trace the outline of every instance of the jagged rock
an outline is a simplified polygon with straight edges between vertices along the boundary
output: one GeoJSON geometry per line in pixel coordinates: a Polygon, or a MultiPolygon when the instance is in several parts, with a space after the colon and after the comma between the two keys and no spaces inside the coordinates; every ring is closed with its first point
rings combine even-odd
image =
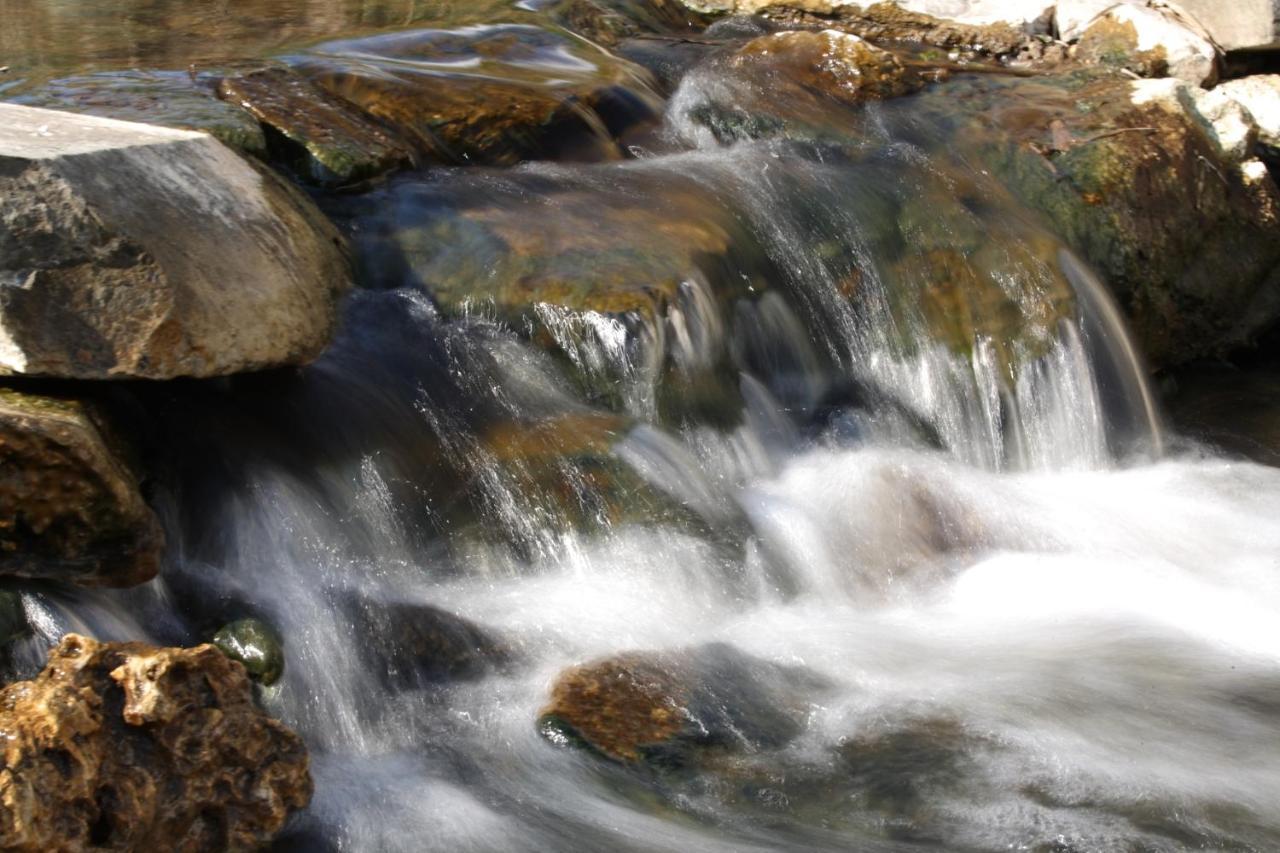
{"type": "Polygon", "coordinates": [[[219,101],[213,89],[216,83],[187,72],[132,70],[90,74],[55,79],[41,86],[34,92],[15,98],[13,102],[31,106],[208,133],[230,147],[258,156],[265,155],[267,148],[263,130],[253,116],[234,105],[219,101]]]}
{"type": "Polygon", "coordinates": [[[220,97],[243,108],[290,143],[281,154],[296,172],[308,179],[323,184],[343,184],[375,176],[413,163],[409,146],[359,113],[354,107],[320,89],[308,80],[290,69],[275,67],[223,79],[218,88],[220,97]]]}
{"type": "Polygon", "coordinates": [[[350,272],[340,237],[308,200],[278,177],[256,168],[208,135],[5,104],[0,106],[0,373],[79,378],[213,376],[310,361],[327,345],[335,323],[338,296],[350,286],[350,272]]]}
{"type": "Polygon", "coordinates": [[[1076,58],[1087,63],[1102,64],[1125,69],[1146,77],[1173,76],[1195,86],[1211,84],[1216,78],[1217,51],[1211,40],[1194,29],[1194,22],[1179,18],[1176,14],[1162,8],[1122,4],[1112,6],[1093,19],[1085,28],[1076,47],[1076,58]]]}
{"type": "Polygon", "coordinates": [[[807,704],[826,682],[811,671],[761,661],[724,644],[712,644],[667,654],[629,652],[562,672],[552,689],[551,698],[539,717],[539,731],[554,743],[581,746],[616,761],[672,768],[688,767],[709,752],[748,752],[779,748],[801,733],[807,704]]]}
{"type": "Polygon", "coordinates": [[[230,659],[241,663],[250,677],[262,684],[269,686],[277,682],[284,672],[285,660],[282,638],[265,622],[252,618],[246,618],[230,623],[218,630],[211,643],[230,659]]]}
{"type": "Polygon", "coordinates": [[[61,580],[96,586],[128,586],[149,580],[156,574],[164,540],[158,522],[139,492],[139,484],[85,404],[0,388],[0,575],[61,580]]]}
{"type": "Polygon", "coordinates": [[[1280,75],[1267,75],[1257,75],[1225,82],[1214,89],[1215,94],[1220,92],[1242,106],[1251,116],[1257,126],[1259,142],[1280,152],[1280,75]]]}
{"type": "Polygon", "coordinates": [[[270,841],[292,811],[305,807],[313,793],[305,747],[297,735],[256,708],[244,669],[207,644],[190,649],[158,648],[139,643],[103,643],[69,633],[52,652],[46,669],[34,680],[12,684],[0,691],[0,838],[6,851],[67,851],[88,849],[197,851],[258,849],[270,841]]]}

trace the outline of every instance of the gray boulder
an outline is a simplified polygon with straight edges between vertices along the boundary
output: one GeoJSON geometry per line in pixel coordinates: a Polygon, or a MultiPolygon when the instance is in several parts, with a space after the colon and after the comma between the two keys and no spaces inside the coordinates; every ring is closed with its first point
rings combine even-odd
{"type": "Polygon", "coordinates": [[[205,377],[307,362],[325,348],[335,324],[337,299],[350,285],[349,262],[340,237],[309,200],[275,176],[247,162],[210,135],[0,103],[0,374],[96,379],[205,377]]]}

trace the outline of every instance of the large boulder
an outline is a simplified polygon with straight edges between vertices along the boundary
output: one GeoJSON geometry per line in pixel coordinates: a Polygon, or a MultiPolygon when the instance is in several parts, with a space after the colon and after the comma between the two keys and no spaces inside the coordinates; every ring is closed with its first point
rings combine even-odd
{"type": "MultiPolygon", "coordinates": [[[[1181,90],[1177,81],[1134,81],[1097,73],[1012,83],[981,95],[964,108],[982,119],[956,133],[955,144],[976,143],[981,156],[1025,204],[1041,211],[1058,234],[1101,273],[1125,308],[1139,342],[1155,366],[1168,366],[1222,353],[1247,344],[1280,317],[1280,243],[1274,239],[1280,219],[1280,192],[1260,160],[1236,158],[1241,150],[1239,115],[1217,114],[1190,89],[1181,90]]],[[[947,96],[944,108],[952,111],[966,99],[947,96]]]]}
{"type": "Polygon", "coordinates": [[[307,805],[313,792],[306,749],[296,734],[258,709],[244,669],[207,644],[190,649],[152,647],[141,643],[103,643],[71,633],[52,652],[47,667],[35,680],[11,684],[0,692],[0,842],[7,851],[98,850],[246,850],[264,847],[284,824],[290,813],[307,805]]]}
{"type": "Polygon", "coordinates": [[[71,581],[86,585],[127,586],[150,580],[156,574],[164,541],[159,523],[141,496],[138,481],[122,459],[115,443],[94,418],[95,410],[82,403],[0,388],[0,575],[71,581]]]}
{"type": "Polygon", "coordinates": [[[335,324],[337,298],[350,284],[349,265],[339,235],[304,197],[275,176],[253,166],[209,135],[0,103],[0,373],[77,378],[162,378],[220,375],[310,361],[326,346],[335,324]]]}

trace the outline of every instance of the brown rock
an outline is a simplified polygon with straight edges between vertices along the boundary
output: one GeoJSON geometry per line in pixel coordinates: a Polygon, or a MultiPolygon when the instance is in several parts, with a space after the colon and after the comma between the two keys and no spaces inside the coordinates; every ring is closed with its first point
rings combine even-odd
{"type": "Polygon", "coordinates": [[[157,519],[141,497],[137,481],[92,417],[92,410],[82,403],[0,389],[0,575],[67,580],[87,585],[128,586],[147,581],[156,574],[164,540],[157,519]]]}
{"type": "Polygon", "coordinates": [[[353,106],[325,92],[295,72],[277,66],[222,80],[218,90],[221,97],[244,108],[265,125],[276,130],[298,149],[297,170],[306,177],[319,183],[346,183],[378,175],[412,163],[412,155],[409,146],[363,116],[353,106]]]}
{"type": "Polygon", "coordinates": [[[922,79],[908,71],[897,57],[864,41],[856,35],[828,30],[820,32],[803,31],[785,32],[757,38],[743,46],[730,62],[732,68],[746,70],[758,67],[786,82],[788,90],[797,88],[827,96],[846,103],[857,103],[907,94],[922,85],[922,79]]]}
{"type": "Polygon", "coordinates": [[[306,750],[298,736],[254,706],[250,683],[242,667],[207,644],[190,649],[157,648],[138,643],[102,643],[72,633],[53,650],[48,666],[34,681],[13,683],[0,692],[0,731],[4,745],[0,758],[0,835],[4,849],[18,851],[70,851],[86,849],[192,851],[247,850],[263,847],[281,828],[291,811],[306,806],[312,793],[306,750]]]}
{"type": "Polygon", "coordinates": [[[725,644],[711,644],[668,654],[626,653],[573,668],[561,674],[540,717],[540,730],[550,741],[583,746],[616,761],[671,767],[689,766],[712,753],[727,754],[781,748],[801,731],[808,701],[826,682],[809,670],[782,666],[748,656],[725,644]]]}

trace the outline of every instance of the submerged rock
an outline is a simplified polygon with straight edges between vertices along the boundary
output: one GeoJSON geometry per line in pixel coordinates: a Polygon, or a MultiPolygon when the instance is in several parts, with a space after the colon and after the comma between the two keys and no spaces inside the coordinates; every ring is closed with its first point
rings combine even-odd
{"type": "Polygon", "coordinates": [[[11,105],[0,105],[0,373],[77,378],[164,378],[220,375],[310,361],[327,345],[336,321],[337,298],[350,284],[350,273],[339,235],[307,199],[275,175],[259,170],[208,135],[11,105]]]}
{"type": "Polygon", "coordinates": [[[100,849],[133,850],[244,850],[262,847],[281,829],[290,813],[306,806],[313,792],[305,747],[294,733],[256,708],[244,669],[207,645],[186,649],[157,648],[138,643],[103,643],[71,633],[52,651],[47,668],[33,681],[13,683],[0,692],[0,730],[4,735],[0,761],[0,835],[7,850],[29,851],[100,849]]]}
{"type": "Polygon", "coordinates": [[[282,640],[273,628],[260,620],[249,618],[231,623],[220,629],[212,639],[211,643],[230,659],[241,663],[251,678],[268,687],[278,681],[284,672],[285,660],[282,640]]]}
{"type": "Polygon", "coordinates": [[[310,81],[290,69],[275,67],[223,79],[218,88],[220,97],[245,109],[284,140],[280,154],[294,170],[305,178],[323,184],[344,184],[379,175],[412,163],[412,153],[409,146],[361,114],[352,106],[318,88],[310,81]]]}
{"type": "Polygon", "coordinates": [[[553,687],[549,704],[542,710],[538,724],[543,736],[555,743],[585,747],[605,757],[626,763],[643,763],[672,769],[690,766],[709,753],[748,752],[779,748],[801,733],[808,702],[826,683],[814,673],[753,658],[725,644],[713,644],[669,654],[630,653],[579,666],[562,673],[553,687]]]}
{"type": "Polygon", "coordinates": [[[164,541],[158,521],[139,493],[139,484],[85,404],[0,388],[0,575],[60,580],[95,586],[129,586],[150,580],[157,572],[164,541]]]}
{"type": "Polygon", "coordinates": [[[355,637],[366,666],[387,686],[396,689],[409,689],[433,684],[474,680],[506,667],[513,658],[513,651],[480,626],[440,608],[415,602],[387,601],[353,595],[345,598],[345,608],[356,628],[355,637]]]}
{"type": "Polygon", "coordinates": [[[848,135],[840,107],[855,108],[866,102],[901,96],[923,87],[926,78],[903,64],[896,56],[850,33],[826,30],[781,32],[753,39],[722,61],[712,61],[694,73],[676,101],[677,109],[694,123],[707,128],[720,143],[731,143],[740,139],[785,136],[790,138],[843,140],[848,135]]]}
{"type": "Polygon", "coordinates": [[[511,164],[523,159],[566,156],[582,159],[615,159],[621,155],[613,138],[636,121],[656,121],[658,103],[647,94],[647,84],[640,70],[581,40],[535,27],[505,24],[456,30],[421,30],[325,44],[297,60],[295,67],[332,95],[359,108],[400,135],[428,159],[452,164],[511,164]]]}

